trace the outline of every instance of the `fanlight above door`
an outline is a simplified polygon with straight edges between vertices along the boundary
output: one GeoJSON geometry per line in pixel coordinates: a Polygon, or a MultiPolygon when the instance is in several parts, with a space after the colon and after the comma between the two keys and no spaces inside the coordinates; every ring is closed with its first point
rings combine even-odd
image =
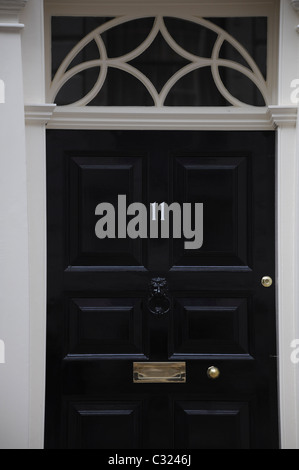
{"type": "MultiPolygon", "coordinates": [[[[58,67],[52,67],[52,80],[49,99],[59,105],[84,106],[117,106],[117,96],[121,95],[121,105],[134,106],[232,106],[236,107],[253,106],[267,106],[270,102],[270,94],[267,79],[266,65],[267,61],[267,18],[214,19],[210,20],[194,16],[162,17],[121,16],[114,18],[93,18],[91,24],[95,25],[97,20],[99,25],[90,31],[79,40],[66,55],[58,67]],[[255,54],[251,54],[244,45],[220,25],[225,20],[233,20],[239,28],[241,38],[243,25],[254,30],[254,44],[255,54]]],[[[72,19],[59,17],[61,30],[65,21],[72,19]]],[[[60,43],[52,32],[52,41],[56,42],[56,51],[60,43]]],[[[57,56],[53,61],[57,63],[57,56]]]]}

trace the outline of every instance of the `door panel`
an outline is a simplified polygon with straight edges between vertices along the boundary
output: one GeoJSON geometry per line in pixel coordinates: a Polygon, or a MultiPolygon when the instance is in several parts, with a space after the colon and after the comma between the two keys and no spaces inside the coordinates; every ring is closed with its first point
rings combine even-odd
{"type": "Polygon", "coordinates": [[[145,332],[145,323],[142,312],[140,299],[102,298],[83,298],[79,299],[69,299],[68,322],[68,335],[69,337],[67,354],[69,358],[77,356],[82,358],[91,354],[104,357],[103,358],[111,356],[116,357],[130,356],[138,358],[146,359],[147,355],[146,350],[146,345],[143,339],[145,332]]]}
{"type": "Polygon", "coordinates": [[[266,274],[275,281],[275,132],[48,131],[47,148],[48,234],[48,312],[47,333],[46,448],[149,449],[278,448],[275,284],[265,289],[260,280],[266,274]],[[126,237],[126,206],[141,201],[148,210],[147,226],[152,203],[203,203],[203,246],[198,249],[186,249],[184,238],[174,238],[171,227],[169,238],[132,238],[126,237]],[[186,383],[133,383],[133,363],[142,362],[186,362],[186,383]],[[115,238],[98,239],[94,229],[100,217],[95,212],[97,205],[104,202],[115,207],[115,238]],[[150,282],[158,277],[166,279],[169,312],[159,315],[150,312],[150,282]],[[220,374],[214,381],[206,372],[212,366],[218,367],[220,374]],[[118,207],[118,195],[126,195],[126,205],[118,207]]]}
{"type": "Polygon", "coordinates": [[[140,413],[140,403],[108,402],[82,403],[78,402],[68,403],[68,430],[69,428],[68,448],[73,449],[108,449],[116,447],[122,449],[137,448],[139,443],[140,429],[139,431],[140,413]]]}
{"type": "Polygon", "coordinates": [[[250,439],[248,431],[250,426],[249,421],[249,414],[248,403],[208,402],[177,402],[175,413],[175,428],[177,448],[193,449],[197,447],[197,443],[201,442],[202,448],[207,449],[215,449],[215,442],[218,449],[250,449],[250,439]]]}
{"type": "Polygon", "coordinates": [[[169,337],[173,339],[173,351],[172,358],[181,357],[185,357],[185,355],[191,355],[198,358],[205,354],[219,355],[223,360],[225,354],[227,357],[236,356],[243,356],[244,359],[250,358],[248,340],[249,336],[248,325],[249,313],[248,299],[240,298],[233,299],[217,297],[217,292],[213,298],[177,298],[173,308],[173,327],[169,337]]]}
{"type": "Polygon", "coordinates": [[[250,157],[232,157],[225,152],[220,156],[205,156],[199,157],[198,152],[191,156],[174,158],[174,184],[173,199],[177,201],[196,202],[201,201],[204,205],[204,246],[196,252],[182,250],[182,245],[177,246],[174,255],[174,266],[249,266],[248,256],[252,252],[248,230],[251,225],[250,195],[248,191],[251,186],[250,177],[250,157]]]}
{"type": "Polygon", "coordinates": [[[112,203],[116,207],[118,194],[126,194],[128,204],[137,201],[143,202],[147,189],[142,181],[146,182],[146,170],[142,157],[138,156],[115,155],[107,156],[97,155],[91,156],[89,152],[79,156],[71,156],[66,162],[69,181],[68,197],[70,206],[68,212],[70,232],[69,237],[69,255],[68,266],[143,266],[144,262],[142,250],[142,242],[136,239],[134,244],[130,238],[103,239],[100,244],[95,236],[95,208],[100,201],[112,203]]]}

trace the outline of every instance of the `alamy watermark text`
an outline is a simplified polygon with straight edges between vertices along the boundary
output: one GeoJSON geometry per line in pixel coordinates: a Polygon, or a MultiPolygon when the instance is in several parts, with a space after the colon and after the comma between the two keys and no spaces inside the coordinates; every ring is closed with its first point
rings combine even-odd
{"type": "Polygon", "coordinates": [[[203,243],[203,203],[197,203],[193,204],[189,203],[180,204],[176,202],[169,205],[163,201],[160,205],[156,202],[151,203],[149,211],[150,215],[148,219],[148,209],[144,204],[137,202],[131,204],[127,207],[126,195],[118,195],[118,201],[117,214],[114,206],[110,203],[105,202],[98,204],[95,210],[95,215],[101,216],[95,227],[95,234],[99,239],[112,238],[129,238],[133,239],[140,238],[159,238],[159,231],[161,238],[168,238],[171,236],[170,227],[170,221],[172,217],[172,237],[176,239],[181,238],[185,238],[185,249],[198,249],[202,247],[203,243]]]}

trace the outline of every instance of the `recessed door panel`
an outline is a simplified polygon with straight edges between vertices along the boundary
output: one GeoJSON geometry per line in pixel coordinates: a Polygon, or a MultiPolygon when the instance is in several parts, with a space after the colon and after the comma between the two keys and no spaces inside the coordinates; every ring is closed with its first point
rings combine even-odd
{"type": "Polygon", "coordinates": [[[250,358],[250,347],[249,342],[250,332],[251,306],[250,299],[238,298],[223,298],[219,297],[209,298],[202,297],[200,298],[177,298],[174,303],[172,332],[173,336],[173,357],[187,355],[190,357],[214,355],[218,355],[223,358],[233,356],[237,357],[241,356],[250,358]]]}
{"type": "Polygon", "coordinates": [[[142,299],[83,298],[78,299],[69,299],[65,328],[68,330],[69,338],[67,356],[84,358],[117,356],[121,357],[134,356],[142,356],[146,359],[145,352],[145,347],[144,334],[146,327],[146,321],[143,317],[142,312],[142,299]]]}
{"type": "Polygon", "coordinates": [[[251,220],[251,203],[249,189],[252,185],[250,178],[251,174],[250,167],[251,159],[247,156],[231,156],[227,150],[223,150],[222,155],[200,156],[196,154],[188,156],[179,156],[174,158],[173,187],[173,196],[174,200],[194,203],[200,201],[204,204],[204,243],[201,249],[192,251],[184,250],[182,243],[175,243],[173,256],[174,266],[204,266],[250,267],[252,255],[250,229],[252,225],[251,220]]]}
{"type": "Polygon", "coordinates": [[[250,449],[250,441],[248,429],[250,428],[249,419],[249,403],[227,402],[178,402],[176,405],[175,428],[177,447],[184,449],[203,449],[207,450],[212,449],[250,449]]]}
{"type": "Polygon", "coordinates": [[[91,154],[85,151],[78,155],[74,152],[65,154],[66,168],[65,172],[66,182],[65,189],[69,188],[65,196],[69,210],[67,214],[69,233],[68,239],[69,253],[68,265],[72,267],[81,266],[144,266],[145,262],[142,249],[144,241],[139,239],[133,244],[132,240],[122,235],[118,237],[118,195],[125,195],[128,205],[136,201],[144,202],[147,189],[146,182],[146,155],[128,155],[111,151],[108,157],[107,153],[91,154]],[[95,215],[96,207],[102,203],[111,204],[115,209],[115,217],[112,221],[111,235],[108,227],[106,232],[111,236],[99,240],[95,235],[95,215]]]}
{"type": "Polygon", "coordinates": [[[81,449],[85,450],[94,449],[111,449],[115,446],[119,449],[123,449],[138,448],[139,444],[140,429],[139,428],[141,403],[115,402],[81,402],[70,402],[67,404],[68,428],[69,430],[67,447],[70,449],[81,449]]]}

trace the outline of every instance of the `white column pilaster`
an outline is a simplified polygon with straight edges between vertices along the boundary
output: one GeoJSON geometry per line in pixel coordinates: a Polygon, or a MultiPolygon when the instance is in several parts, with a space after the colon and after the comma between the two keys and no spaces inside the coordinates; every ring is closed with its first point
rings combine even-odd
{"type": "Polygon", "coordinates": [[[44,445],[45,374],[46,342],[46,309],[47,291],[46,284],[47,274],[46,255],[47,251],[46,240],[47,236],[46,227],[46,124],[51,118],[55,105],[45,103],[45,71],[44,48],[44,8],[42,0],[29,0],[23,12],[20,20],[26,25],[22,35],[23,72],[24,81],[25,123],[27,160],[28,204],[28,215],[29,237],[28,243],[29,255],[29,275],[30,339],[29,359],[30,361],[29,380],[29,449],[42,449],[44,445]]]}
{"type": "MultiPolygon", "coordinates": [[[[299,396],[298,379],[299,365],[292,362],[291,355],[293,351],[291,345],[298,335],[299,279],[299,252],[298,247],[299,225],[299,188],[298,143],[295,118],[293,126],[281,125],[278,130],[277,160],[278,230],[277,236],[278,252],[278,299],[279,365],[281,445],[283,449],[299,449],[299,443],[299,396]]],[[[299,40],[298,29],[299,17],[296,12],[299,6],[299,2],[295,0],[281,0],[280,17],[279,64],[278,105],[290,107],[295,111],[297,105],[294,101],[294,97],[299,96],[297,92],[299,80],[299,40]]]]}
{"type": "Polygon", "coordinates": [[[23,0],[0,0],[0,79],[4,84],[4,98],[0,104],[0,269],[0,337],[5,345],[5,363],[0,365],[0,449],[28,449],[29,388],[28,383],[29,359],[29,307],[28,284],[29,279],[28,262],[27,186],[23,87],[21,43],[21,32],[24,26],[19,22],[19,14],[27,2],[23,0]]]}
{"type": "MultiPolygon", "coordinates": [[[[291,345],[298,344],[299,336],[299,93],[296,94],[298,111],[296,139],[296,160],[295,183],[296,189],[295,202],[296,206],[295,213],[295,264],[296,262],[295,271],[295,309],[296,309],[294,329],[295,333],[294,343],[291,345]]],[[[297,24],[296,31],[296,38],[293,38],[294,49],[293,51],[296,70],[296,74],[297,86],[299,82],[299,0],[291,0],[291,4],[297,14],[294,15],[294,20],[297,24]]],[[[296,443],[298,449],[299,447],[299,407],[298,403],[299,397],[299,363],[297,362],[293,364],[295,380],[296,400],[297,406],[295,411],[296,421],[296,443]]],[[[296,358],[298,358],[298,348],[296,352],[296,358]]],[[[299,90],[299,85],[296,89],[299,90]]]]}

